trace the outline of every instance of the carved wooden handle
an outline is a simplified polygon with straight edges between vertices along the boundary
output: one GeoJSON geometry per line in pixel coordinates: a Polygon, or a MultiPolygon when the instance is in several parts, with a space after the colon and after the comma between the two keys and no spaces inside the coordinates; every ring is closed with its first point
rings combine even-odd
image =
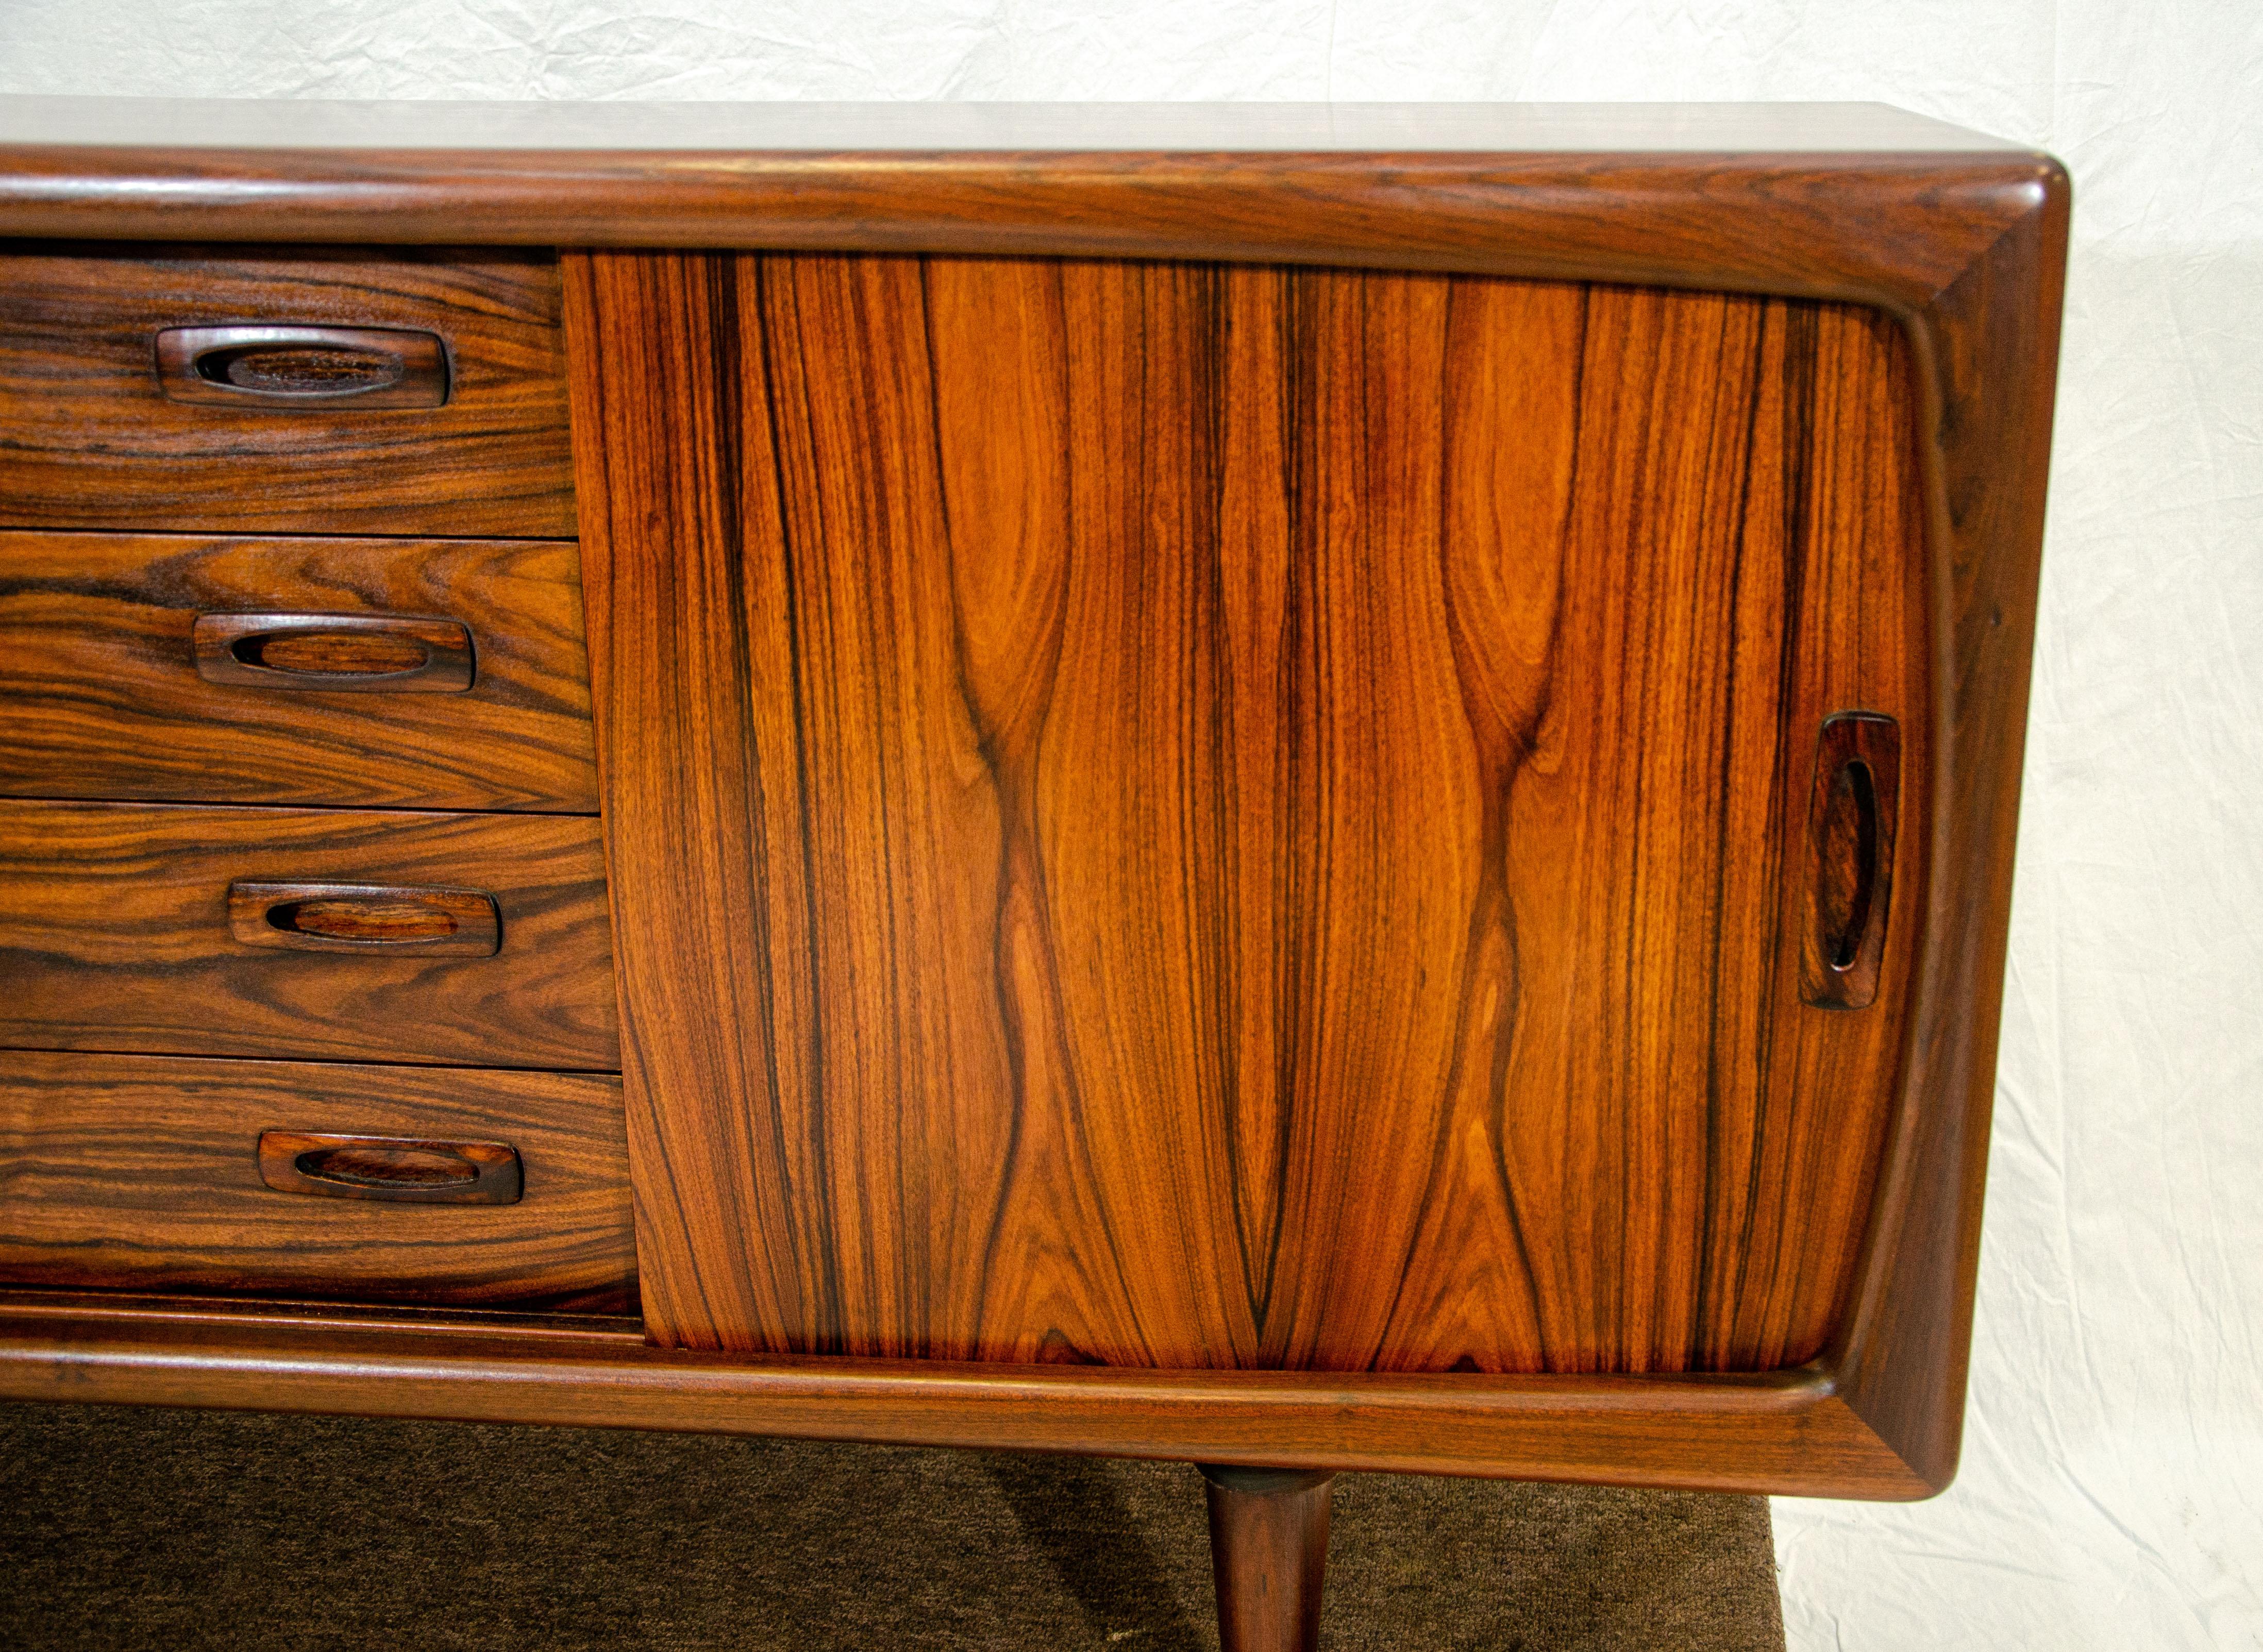
{"type": "Polygon", "coordinates": [[[1839,713],[1826,719],[1821,731],[1809,818],[1809,892],[1802,973],[1803,997],[1808,1004],[1828,1008],[1858,1009],[1871,1004],[1876,994],[1889,914],[1898,804],[1899,732],[1894,718],[1873,713],[1839,713]]]}
{"type": "Polygon", "coordinates": [[[257,947],[386,956],[492,956],[499,949],[501,924],[494,897],[481,891],[460,888],[303,882],[238,881],[228,890],[230,928],[237,941],[257,947]]]}
{"type": "Polygon", "coordinates": [[[461,622],[434,617],[270,612],[199,615],[191,628],[197,671],[208,681],[238,686],[326,692],[459,692],[470,689],[476,675],[472,638],[461,622]]]}
{"type": "Polygon", "coordinates": [[[293,409],[431,408],[445,403],[449,387],[447,357],[442,340],[428,331],[289,325],[228,325],[166,328],[155,335],[156,369],[162,393],[173,400],[271,411],[293,409]]]}
{"type": "Polygon", "coordinates": [[[257,1158],[262,1179],[271,1189],[325,1196],[422,1203],[508,1204],[518,1201],[523,1193],[523,1171],[517,1151],[507,1143],[394,1138],[269,1130],[258,1137],[257,1158]]]}

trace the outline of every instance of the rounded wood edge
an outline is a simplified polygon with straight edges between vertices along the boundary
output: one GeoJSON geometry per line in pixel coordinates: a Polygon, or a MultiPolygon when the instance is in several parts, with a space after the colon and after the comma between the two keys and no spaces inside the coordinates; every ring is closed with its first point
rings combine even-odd
{"type": "Polygon", "coordinates": [[[1281,262],[1652,285],[1916,306],[1948,284],[2021,216],[2022,189],[2065,174],[2053,156],[2020,150],[1811,153],[1376,151],[733,151],[194,149],[19,144],[0,151],[0,237],[712,250],[800,250],[1281,262]]]}
{"type": "Polygon", "coordinates": [[[1182,1372],[730,1356],[626,1345],[620,1338],[397,1325],[200,1321],[160,1310],[83,1317],[0,1301],[0,1398],[348,1414],[755,1435],[1109,1455],[1253,1468],[1422,1473],[1691,1490],[1902,1500],[1929,1490],[1853,1413],[1819,1368],[1743,1378],[1537,1377],[1182,1372]]]}
{"type": "Polygon", "coordinates": [[[2057,158],[2037,153],[2014,198],[2021,209],[1999,234],[1923,301],[1880,303],[1907,339],[1919,393],[1920,452],[1929,576],[1927,649],[1934,699],[1929,814],[1903,823],[1922,853],[1905,905],[1924,912],[1893,1113],[1848,1305],[1818,1364],[1833,1372],[1840,1400],[1929,1497],[1948,1489],[1959,1464],[1999,1017],[2071,204],[2071,179],[2057,158]]]}

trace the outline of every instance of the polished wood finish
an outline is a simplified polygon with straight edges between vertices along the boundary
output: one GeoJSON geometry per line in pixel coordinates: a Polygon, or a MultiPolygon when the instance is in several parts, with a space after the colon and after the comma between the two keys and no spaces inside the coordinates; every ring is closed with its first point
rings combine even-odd
{"type": "Polygon", "coordinates": [[[139,238],[177,235],[185,220],[215,238],[277,242],[753,249],[1241,259],[1433,269],[1869,299],[1919,312],[2066,179],[2056,162],[1999,140],[1879,105],[301,105],[279,110],[242,100],[82,100],[0,98],[0,234],[139,238]]]}
{"type": "Polygon", "coordinates": [[[1204,1466],[1221,1652],[1316,1652],[1319,1639],[1333,1476],[1330,1473],[1204,1466]]]}
{"type": "Polygon", "coordinates": [[[1922,889],[1905,889],[1900,911],[1920,928],[1917,1011],[1852,1315],[1830,1354],[1850,1407],[1936,1490],[1953,1478],[1960,1446],[1984,1197],[2059,340],[2070,201],[2064,172],[2050,162],[2027,190],[2025,210],[1927,299],[1900,314],[1917,352],[1923,397],[1918,449],[1926,466],[1934,705],[1932,753],[1921,756],[1904,740],[1902,821],[1931,834],[1922,889]],[[1916,812],[1911,776],[1929,768],[1935,790],[1927,812],[1916,812]]]}
{"type": "Polygon", "coordinates": [[[0,1051],[0,1184],[8,1187],[7,1220],[0,1224],[0,1281],[54,1287],[336,1296],[373,1302],[488,1304],[633,1313],[635,1274],[617,1080],[600,1076],[0,1051]],[[406,1202],[361,1197],[312,1198],[276,1187],[261,1150],[263,1135],[299,1141],[292,1158],[353,1137],[387,1137],[415,1144],[496,1145],[524,1170],[524,1197],[514,1202],[406,1202]]]}
{"type": "Polygon", "coordinates": [[[1885,1499],[1923,1497],[1931,1489],[1849,1409],[1818,1370],[1749,1377],[1476,1376],[1453,1374],[1148,1371],[1123,1367],[752,1356],[655,1348],[639,1340],[528,1324],[341,1322],[295,1304],[272,1316],[189,1309],[0,1295],[0,1398],[208,1406],[933,1444],[1262,1466],[1287,1453],[1321,1468],[1435,1473],[1885,1499]]]}
{"type": "MultiPolygon", "coordinates": [[[[410,539],[243,538],[21,532],[0,534],[0,794],[209,802],[595,812],[597,804],[577,557],[572,544],[410,539]],[[243,627],[298,616],[328,629],[372,622],[389,633],[403,614],[466,628],[469,648],[457,656],[469,688],[444,693],[383,691],[386,682],[334,681],[318,688],[279,667],[348,663],[313,655],[314,639],[301,636],[266,669],[233,659],[243,627]]],[[[436,665],[448,658],[445,635],[419,627],[415,635],[436,665]]],[[[429,689],[431,675],[391,685],[429,689]]]]}
{"type": "Polygon", "coordinates": [[[571,536],[575,529],[553,263],[525,253],[270,251],[168,247],[15,249],[0,260],[0,526],[321,533],[571,536]],[[170,328],[220,323],[399,328],[437,336],[452,362],[445,406],[373,405],[359,397],[328,398],[321,407],[240,392],[226,400],[178,400],[179,378],[159,370],[158,335],[170,328]]]}
{"type": "Polygon", "coordinates": [[[294,950],[365,953],[394,956],[493,956],[501,948],[501,924],[495,899],[486,891],[429,886],[237,880],[227,891],[230,931],[242,945],[294,950]]]}
{"type": "Polygon", "coordinates": [[[254,325],[165,328],[156,335],[156,358],[161,390],[171,400],[267,411],[307,411],[343,407],[362,409],[439,407],[447,400],[449,382],[446,346],[436,334],[405,329],[254,325]]]}
{"type": "Polygon", "coordinates": [[[257,1156],[261,1179],[271,1189],[316,1195],[414,1203],[513,1204],[524,1195],[523,1166],[516,1149],[506,1143],[430,1140],[266,1129],[258,1136],[257,1156]]]}
{"type": "Polygon", "coordinates": [[[26,1309],[4,1365],[10,1390],[105,1398],[361,1409],[1141,1453],[1212,1461],[1386,1467],[1862,1496],[1919,1496],[1953,1472],[1962,1413],[2066,233],[2066,177],[2050,158],[1883,112],[1366,109],[827,110],[437,109],[403,150],[398,112],[233,103],[90,105],[77,129],[56,120],[57,100],[0,100],[0,231],[48,236],[200,234],[260,238],[1118,256],[1349,266],[1751,293],[1873,307],[1907,339],[1924,520],[1925,727],[1905,723],[1904,838],[1890,949],[1911,949],[1900,1064],[1864,1246],[1844,1314],[1819,1360],[1790,1374],[1748,1377],[1146,1372],[1059,1365],[1018,1368],[642,1351],[591,1338],[586,1357],[528,1327],[463,1335],[124,1319],[93,1307],[26,1309]]]}
{"type": "Polygon", "coordinates": [[[1809,1011],[1797,996],[1808,788],[1818,729],[1840,707],[1874,704],[1925,726],[1922,532],[1907,357],[1876,318],[1842,307],[1485,281],[1149,265],[606,255],[568,261],[587,444],[585,562],[627,1028],[626,1081],[648,1327],[688,1347],[1190,1367],[1639,1372],[1794,1367],[1819,1353],[1844,1310],[1899,1061],[1907,949],[1890,954],[1884,1008],[1858,1018],[1809,1011]]]}
{"type": "Polygon", "coordinates": [[[191,631],[198,675],[211,682],[303,692],[465,692],[474,682],[475,662],[470,631],[459,620],[420,617],[293,613],[199,614],[191,631]]]}
{"type": "Polygon", "coordinates": [[[0,1046],[606,1070],[618,1066],[611,949],[597,823],[581,818],[249,809],[0,801],[0,1046]],[[384,942],[351,947],[352,955],[248,945],[232,930],[229,891],[237,883],[348,884],[474,890],[494,901],[502,932],[495,956],[390,956],[384,942]]]}

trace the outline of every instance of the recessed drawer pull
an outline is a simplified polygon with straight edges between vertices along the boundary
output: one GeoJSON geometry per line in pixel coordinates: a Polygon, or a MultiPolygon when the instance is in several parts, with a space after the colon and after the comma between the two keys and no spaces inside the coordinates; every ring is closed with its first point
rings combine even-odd
{"type": "Polygon", "coordinates": [[[435,617],[270,612],[199,615],[191,629],[196,669],[206,681],[235,686],[323,692],[461,692],[472,687],[475,675],[474,647],[468,629],[458,621],[435,617]]]}
{"type": "Polygon", "coordinates": [[[1899,728],[1892,718],[1872,713],[1840,713],[1826,719],[1822,728],[1811,800],[1809,827],[1809,889],[1801,983],[1804,1002],[1819,1007],[1858,1010],[1872,1003],[1876,994],[1889,912],[1898,799],[1899,728]]]}
{"type": "Polygon", "coordinates": [[[421,1203],[511,1204],[523,1196],[523,1173],[517,1151],[507,1143],[409,1139],[268,1130],[258,1137],[257,1158],[263,1182],[275,1190],[333,1197],[421,1203]]]}
{"type": "Polygon", "coordinates": [[[156,368],[163,393],[171,400],[272,410],[339,408],[375,409],[438,407],[447,400],[449,381],[446,350],[437,335],[417,330],[284,325],[230,325],[165,328],[155,335],[156,368]]]}
{"type": "Polygon", "coordinates": [[[228,887],[228,912],[231,932],[238,941],[255,947],[388,956],[492,956],[500,949],[500,918],[492,895],[461,888],[301,882],[238,881],[228,887]]]}

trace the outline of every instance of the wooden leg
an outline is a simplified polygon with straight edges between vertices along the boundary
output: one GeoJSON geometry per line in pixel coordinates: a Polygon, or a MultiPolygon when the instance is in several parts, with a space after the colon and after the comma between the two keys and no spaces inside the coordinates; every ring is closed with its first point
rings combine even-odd
{"type": "Polygon", "coordinates": [[[1206,1480],[1222,1652],[1312,1652],[1319,1642],[1333,1473],[1204,1466],[1200,1469],[1206,1480]]]}

